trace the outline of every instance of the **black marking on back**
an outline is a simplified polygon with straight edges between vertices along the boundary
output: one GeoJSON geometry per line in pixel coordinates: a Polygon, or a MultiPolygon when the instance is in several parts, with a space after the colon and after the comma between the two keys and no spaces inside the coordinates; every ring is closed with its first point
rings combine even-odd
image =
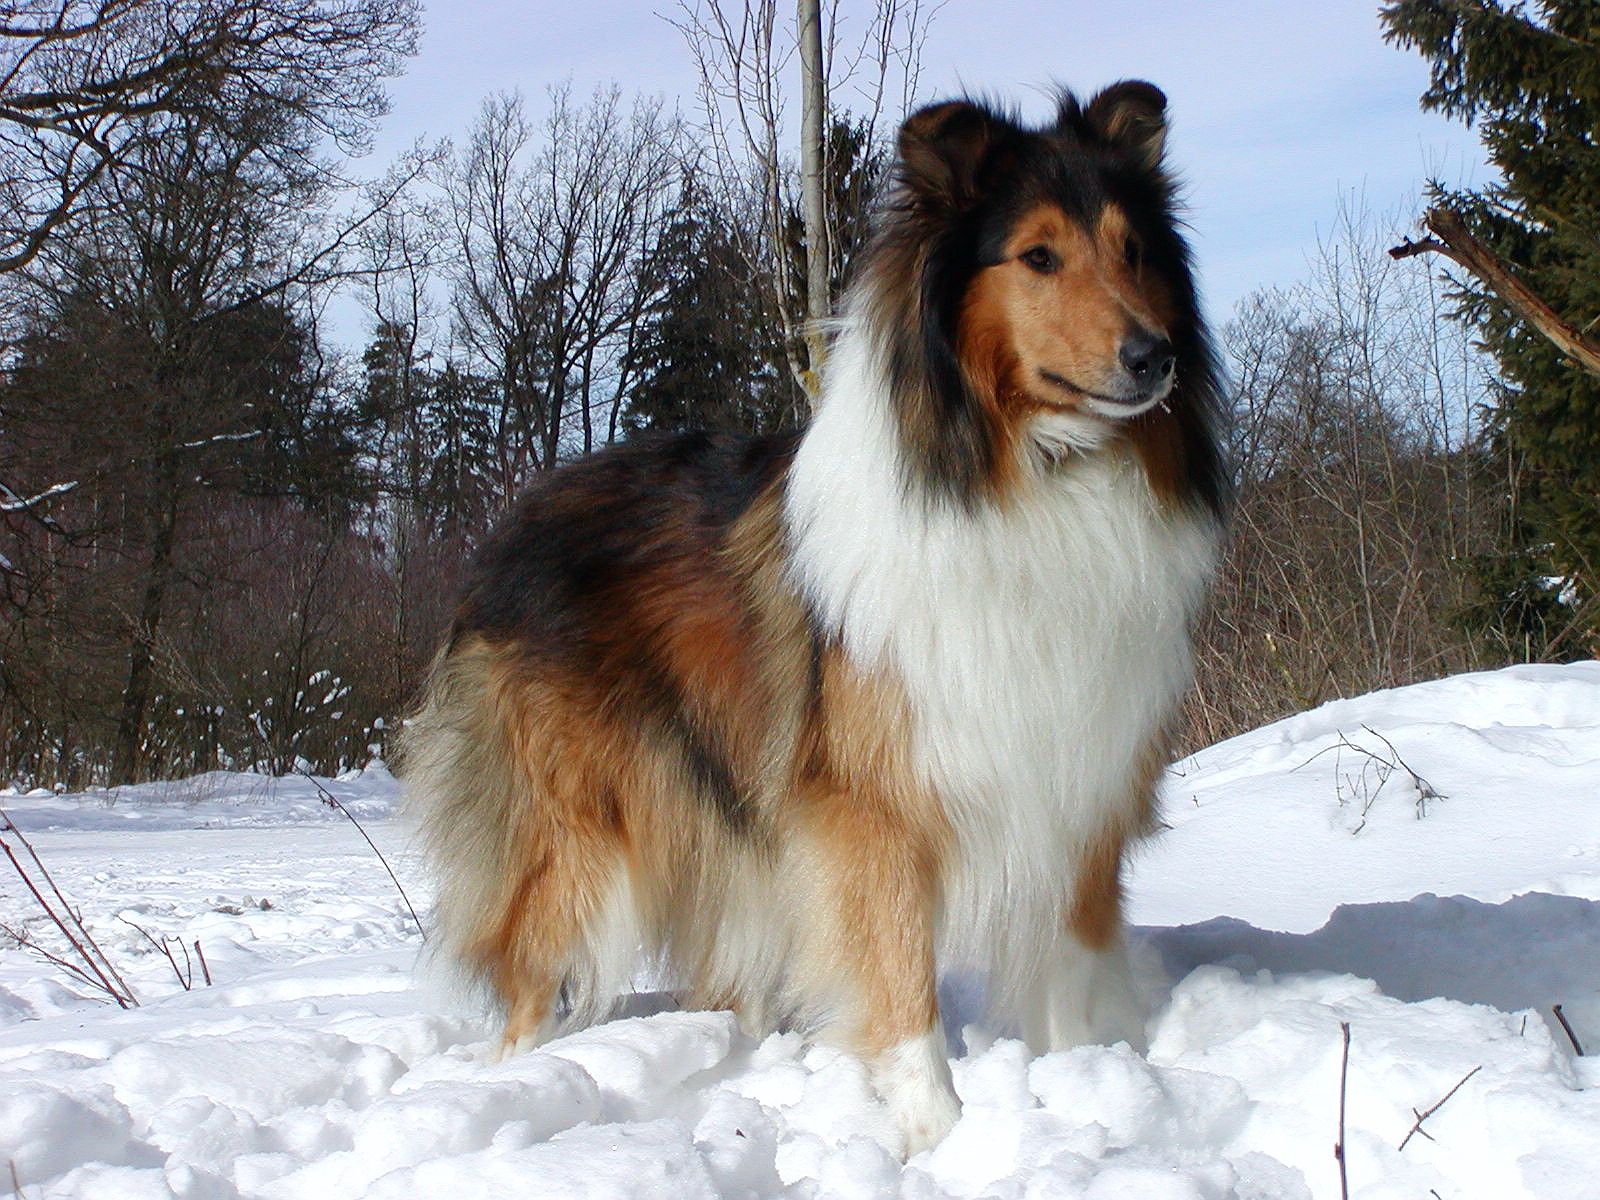
{"type": "Polygon", "coordinates": [[[659,658],[639,584],[653,573],[721,571],[721,554],[733,525],[787,467],[797,443],[797,434],[748,438],[702,432],[636,439],[535,479],[479,549],[457,609],[449,644],[473,633],[581,678],[604,674],[616,681],[608,700],[621,714],[644,725],[676,751],[694,788],[731,828],[749,831],[755,807],[741,789],[716,732],[696,716],[659,658]]]}

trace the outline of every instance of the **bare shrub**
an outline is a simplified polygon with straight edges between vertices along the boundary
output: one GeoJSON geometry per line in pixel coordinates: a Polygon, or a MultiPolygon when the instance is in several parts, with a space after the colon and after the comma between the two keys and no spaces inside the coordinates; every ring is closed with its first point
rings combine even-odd
{"type": "Polygon", "coordinates": [[[1499,527],[1496,493],[1484,483],[1488,464],[1479,421],[1492,382],[1486,362],[1447,315],[1431,281],[1397,270],[1383,252],[1384,226],[1360,209],[1347,208],[1317,258],[1312,278],[1293,289],[1255,294],[1239,306],[1222,339],[1237,398],[1232,438],[1239,490],[1232,531],[1214,601],[1200,628],[1197,647],[1198,687],[1190,707],[1189,745],[1203,745],[1335,697],[1395,686],[1488,664],[1484,654],[1451,618],[1467,598],[1461,564],[1493,542],[1499,527]]]}

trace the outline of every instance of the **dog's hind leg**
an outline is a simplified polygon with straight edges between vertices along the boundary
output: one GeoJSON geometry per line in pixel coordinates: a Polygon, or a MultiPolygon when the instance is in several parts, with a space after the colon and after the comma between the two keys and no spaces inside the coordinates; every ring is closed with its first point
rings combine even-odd
{"type": "MultiPolygon", "coordinates": [[[[630,907],[623,863],[614,849],[580,831],[549,827],[533,835],[532,843],[520,848],[524,865],[505,889],[497,919],[486,923],[479,941],[469,952],[493,987],[506,1015],[500,1050],[502,1058],[536,1046],[555,1032],[557,999],[564,984],[569,991],[569,1023],[581,1026],[594,1020],[611,997],[597,993],[609,972],[597,968],[595,952],[605,953],[609,925],[631,925],[617,909],[630,907]]],[[[637,944],[622,946],[631,961],[637,944]]]]}
{"type": "Polygon", "coordinates": [[[469,638],[436,661],[423,708],[408,727],[404,769],[409,803],[418,815],[441,880],[434,918],[439,942],[494,992],[505,1013],[504,1052],[527,1048],[553,1033],[557,995],[565,982],[573,994],[572,1024],[592,1021],[615,994],[608,984],[628,969],[638,948],[637,926],[624,858],[626,834],[616,760],[601,755],[611,744],[596,735],[592,709],[574,701],[577,688],[539,675],[517,651],[469,638]]]}

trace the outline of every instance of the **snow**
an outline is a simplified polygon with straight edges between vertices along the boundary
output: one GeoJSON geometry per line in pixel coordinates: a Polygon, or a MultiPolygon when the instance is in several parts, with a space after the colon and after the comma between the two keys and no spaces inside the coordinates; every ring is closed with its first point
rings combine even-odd
{"type": "MultiPolygon", "coordinates": [[[[501,1063],[490,1062],[492,1023],[424,964],[410,912],[363,838],[309,781],[220,774],[87,796],[0,795],[143,1005],[124,1012],[20,947],[0,948],[0,1150],[26,1197],[324,1198],[329,1197],[836,1197],[1256,1200],[1336,1197],[1342,1022],[1350,1027],[1345,1136],[1351,1195],[1362,1198],[1600,1198],[1600,1067],[1577,1056],[1550,1011],[1559,1002],[1580,1039],[1600,1043],[1600,663],[1468,675],[1326,705],[1197,753],[1169,774],[1162,831],[1132,864],[1128,895],[1153,1005],[1150,1054],[1097,1046],[1035,1058],[977,1011],[978,980],[948,979],[943,990],[962,1119],[943,1144],[902,1164],[892,1123],[851,1057],[785,1033],[753,1042],[725,1014],[684,1012],[657,992],[632,995],[622,1018],[501,1063]],[[188,989],[137,927],[202,948],[215,984],[188,989]],[[1354,746],[1403,760],[1438,796],[1397,767],[1387,771],[1354,746]],[[1418,1116],[1456,1089],[1400,1150],[1418,1116]]],[[[392,779],[377,765],[322,784],[361,822],[421,908],[429,887],[392,779]]],[[[0,875],[0,920],[59,950],[53,930],[11,873],[0,875]]]]}
{"type": "Polygon", "coordinates": [[[26,510],[40,504],[46,500],[71,491],[78,486],[78,481],[71,481],[52,485],[31,497],[23,498],[3,484],[0,484],[0,512],[14,512],[26,510]]]}
{"type": "Polygon", "coordinates": [[[1134,876],[1132,920],[1162,926],[1225,913],[1270,929],[1307,932],[1320,926],[1339,904],[1410,899],[1423,891],[1500,902],[1528,890],[1600,900],[1600,805],[1593,796],[1600,773],[1600,662],[1564,666],[1525,666],[1456,677],[1329,704],[1208,748],[1173,767],[1166,789],[1164,819],[1175,828],[1142,856],[1134,876]],[[1379,737],[1388,738],[1403,759],[1445,797],[1418,817],[1416,789],[1400,771],[1379,790],[1370,768],[1362,785],[1360,755],[1337,748],[1341,732],[1352,742],[1386,754],[1379,737]],[[1195,870],[1215,876],[1198,895],[1192,883],[1195,870]]]}

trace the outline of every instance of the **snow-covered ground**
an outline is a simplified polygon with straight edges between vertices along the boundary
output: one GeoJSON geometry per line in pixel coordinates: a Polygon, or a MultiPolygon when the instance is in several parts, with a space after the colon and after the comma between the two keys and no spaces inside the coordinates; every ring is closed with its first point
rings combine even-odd
{"type": "MultiPolygon", "coordinates": [[[[322,804],[311,782],[219,775],[92,796],[0,796],[143,1005],[127,1012],[0,936],[0,1186],[33,1198],[656,1197],[1049,1197],[1272,1200],[1337,1196],[1342,1024],[1350,1026],[1345,1117],[1350,1194],[1365,1198],[1600,1198],[1600,1059],[1577,1058],[1550,1010],[1560,1003],[1579,1039],[1600,1047],[1600,663],[1470,675],[1328,705],[1206,750],[1175,767],[1166,784],[1165,830],[1138,856],[1128,884],[1154,1004],[1148,1057],[1114,1046],[1030,1058],[1021,1044],[983,1026],[959,979],[946,989],[955,1076],[965,1115],[943,1145],[902,1165],[892,1129],[855,1061],[783,1034],[752,1043],[722,1014],[677,1012],[663,996],[634,996],[628,1016],[500,1064],[487,1063],[491,1024],[413,968],[421,939],[389,876],[350,822],[322,804]],[[192,991],[138,928],[190,944],[192,991]],[[214,982],[205,987],[192,946],[198,940],[214,982]],[[1460,1085],[1400,1149],[1418,1117],[1460,1085]]],[[[429,889],[390,779],[380,768],[327,784],[369,830],[420,908],[429,889]]],[[[0,861],[0,919],[59,952],[55,931],[0,861]]]]}

